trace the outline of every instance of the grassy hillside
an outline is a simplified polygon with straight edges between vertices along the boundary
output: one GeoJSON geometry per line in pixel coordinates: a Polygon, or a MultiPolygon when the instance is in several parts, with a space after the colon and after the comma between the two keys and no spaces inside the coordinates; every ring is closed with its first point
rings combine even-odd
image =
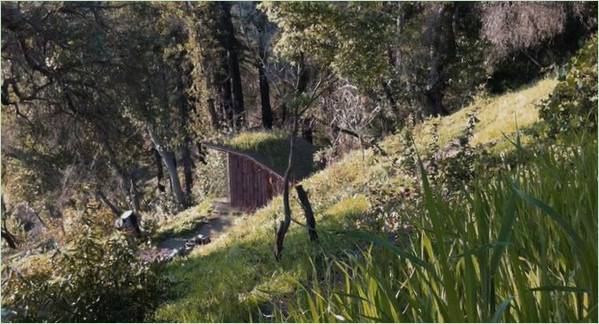
{"type": "MultiPolygon", "coordinates": [[[[156,320],[163,321],[195,322],[200,321],[244,321],[250,319],[250,312],[256,316],[256,306],[261,307],[264,316],[271,313],[271,303],[285,302],[300,282],[305,283],[309,275],[307,268],[311,270],[310,256],[319,255],[317,251],[326,250],[328,254],[340,254],[358,244],[347,237],[336,235],[332,231],[349,227],[355,217],[368,212],[372,204],[370,193],[374,188],[409,186],[413,180],[395,172],[391,165],[392,159],[379,159],[371,150],[350,152],[342,160],[315,174],[303,182],[310,195],[317,220],[320,242],[317,246],[309,242],[305,228],[293,223],[287,237],[282,260],[276,263],[273,256],[275,226],[282,217],[281,197],[273,200],[269,205],[253,214],[244,216],[244,223],[227,236],[222,237],[201,251],[169,265],[167,271],[173,283],[172,298],[161,306],[156,313],[156,320]]],[[[524,89],[496,97],[481,99],[453,115],[439,119],[440,145],[454,139],[465,126],[468,112],[474,109],[479,120],[473,139],[475,143],[495,143],[498,152],[502,150],[503,134],[511,134],[518,128],[532,127],[537,121],[537,113],[534,104],[549,95],[556,83],[554,79],[546,79],[524,89]]],[[[430,120],[416,127],[415,132],[418,147],[423,148],[430,140],[430,125],[434,121],[430,120]]],[[[393,135],[384,140],[380,145],[392,155],[399,154],[403,149],[399,135],[393,135]]],[[[293,217],[302,222],[303,216],[295,198],[293,204],[293,217]]]]}
{"type": "MultiPolygon", "coordinates": [[[[237,135],[224,143],[227,146],[251,156],[270,167],[282,176],[286,172],[289,152],[289,137],[287,133],[283,131],[278,130],[269,132],[265,131],[248,132],[237,135]]],[[[298,178],[302,178],[313,171],[313,156],[315,148],[300,137],[295,140],[294,168],[293,173],[298,178]]]]}
{"type": "MultiPolygon", "coordinates": [[[[512,134],[518,129],[525,129],[534,125],[538,120],[538,109],[534,106],[541,100],[547,98],[556,86],[558,81],[552,78],[546,78],[516,91],[506,93],[499,96],[480,98],[470,105],[447,117],[434,118],[416,126],[414,135],[417,146],[422,149],[431,141],[431,125],[435,122],[439,122],[439,143],[441,147],[456,137],[464,127],[469,114],[474,112],[479,120],[472,140],[472,144],[486,144],[499,145],[499,149],[509,149],[510,145],[500,145],[505,142],[502,134],[512,134]]],[[[393,144],[397,138],[391,137],[383,141],[383,145],[393,144]]]]}

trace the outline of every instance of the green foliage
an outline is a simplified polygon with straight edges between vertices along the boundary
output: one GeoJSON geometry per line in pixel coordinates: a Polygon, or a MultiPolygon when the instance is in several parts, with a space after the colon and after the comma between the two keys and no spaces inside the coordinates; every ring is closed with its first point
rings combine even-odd
{"type": "MultiPolygon", "coordinates": [[[[466,126],[456,140],[452,141],[446,148],[439,149],[438,144],[433,144],[433,155],[427,167],[431,182],[435,183],[443,192],[446,197],[463,188],[476,176],[476,172],[481,167],[483,156],[488,153],[481,147],[473,147],[471,143],[472,136],[475,132],[475,126],[478,121],[475,110],[469,113],[466,126]]],[[[433,143],[438,142],[438,134],[433,136],[433,143]]],[[[432,129],[437,133],[438,127],[436,126],[432,129]]],[[[484,169],[490,167],[489,165],[483,165],[484,169]]]]}
{"type": "Polygon", "coordinates": [[[432,183],[443,192],[445,197],[449,197],[455,192],[463,188],[476,177],[477,171],[491,167],[487,162],[488,153],[482,145],[474,146],[471,142],[472,138],[475,133],[475,126],[479,121],[477,116],[478,108],[466,113],[466,125],[456,137],[445,146],[440,147],[440,120],[432,118],[429,122],[430,140],[424,150],[417,152],[413,135],[414,130],[408,127],[402,131],[401,143],[403,148],[394,164],[398,171],[416,180],[420,177],[419,172],[418,159],[422,159],[432,183]]]}
{"type": "Polygon", "coordinates": [[[204,157],[206,162],[205,164],[198,164],[196,171],[196,180],[192,189],[196,200],[203,200],[212,197],[223,197],[227,195],[228,189],[228,174],[227,157],[224,153],[211,150],[208,150],[204,157]]]}
{"type": "Polygon", "coordinates": [[[597,37],[596,35],[591,38],[579,52],[573,57],[568,65],[569,70],[565,76],[558,84],[549,99],[542,102],[539,107],[540,111],[540,117],[547,122],[549,136],[555,136],[560,133],[568,132],[572,130],[579,130],[583,128],[590,130],[597,130],[597,37]]]}
{"type": "MultiPolygon", "coordinates": [[[[398,155],[395,165],[403,170],[408,173],[414,174],[417,169],[417,161],[416,148],[414,144],[414,132],[413,125],[408,124],[401,132],[399,136],[399,141],[402,151],[398,155]]],[[[438,147],[438,140],[433,139],[431,143],[435,143],[436,147],[432,149],[436,151],[438,147]]],[[[433,132],[438,136],[438,131],[433,132]]],[[[433,128],[437,129],[437,126],[433,125],[433,128]]]]}
{"type": "Polygon", "coordinates": [[[413,185],[411,179],[403,178],[401,180],[392,182],[388,181],[375,179],[368,184],[366,191],[368,199],[370,203],[367,211],[350,220],[355,224],[357,228],[370,231],[377,233],[384,233],[395,234],[400,233],[405,229],[409,227],[409,223],[418,212],[418,207],[421,200],[421,196],[418,190],[413,185]]]}
{"type": "Polygon", "coordinates": [[[225,119],[212,121],[215,107],[221,108],[224,102],[219,102],[218,84],[228,77],[226,58],[227,54],[222,42],[226,34],[221,23],[223,19],[223,11],[220,3],[212,2],[198,2],[192,6],[181,10],[183,18],[189,37],[185,45],[189,60],[193,64],[193,68],[190,72],[190,77],[191,86],[188,90],[189,94],[197,98],[205,98],[194,102],[197,108],[194,113],[192,127],[198,136],[205,136],[214,135],[218,129],[230,127],[225,119]]]}
{"type": "Polygon", "coordinates": [[[69,244],[70,248],[64,251],[57,251],[50,261],[51,265],[44,271],[33,271],[25,275],[7,268],[7,281],[3,286],[3,307],[7,307],[16,311],[15,320],[39,322],[43,321],[58,322],[107,322],[128,321],[139,322],[145,320],[147,315],[156,307],[163,295],[165,283],[154,264],[148,264],[140,260],[138,254],[140,246],[120,234],[107,238],[89,225],[84,225],[78,236],[69,244]]]}
{"type": "MultiPolygon", "coordinates": [[[[411,112],[421,113],[423,106],[443,106],[451,111],[474,99],[481,83],[510,88],[516,80],[529,80],[541,70],[532,52],[522,52],[517,59],[524,66],[505,61],[505,70],[522,78],[495,73],[490,83],[486,74],[498,68],[488,66],[479,27],[502,26],[483,34],[497,36],[495,44],[526,43],[522,50],[550,37],[537,28],[509,29],[514,21],[558,33],[565,17],[535,10],[535,5],[522,4],[525,15],[481,13],[477,4],[429,3],[266,3],[260,6],[279,28],[278,33],[256,26],[259,40],[242,23],[253,20],[255,5],[212,3],[131,3],[110,5],[57,3],[6,4],[2,3],[3,63],[7,63],[2,86],[2,102],[11,118],[3,120],[3,151],[12,157],[1,162],[9,202],[27,201],[35,209],[62,216],[48,227],[48,238],[69,242],[72,249],[53,258],[27,259],[36,271],[8,277],[3,304],[18,310],[19,320],[80,321],[146,320],[159,301],[163,283],[154,266],[139,261],[139,246],[121,237],[107,238],[89,227],[77,227],[83,208],[97,195],[121,208],[128,199],[142,196],[141,210],[158,214],[177,209],[184,199],[153,194],[155,166],[146,152],[150,145],[160,152],[170,172],[171,192],[178,192],[175,154],[187,157],[191,143],[225,130],[232,105],[245,99],[248,107],[257,107],[258,98],[273,97],[275,113],[308,109],[316,100],[316,94],[330,100],[335,81],[355,86],[355,113],[309,111],[304,117],[324,120],[314,132],[318,143],[334,124],[361,127],[359,134],[385,134],[411,112]],[[368,111],[378,111],[375,119],[362,123],[368,111]],[[262,91],[264,80],[273,86],[270,95],[262,91]],[[537,66],[523,74],[519,67],[537,66]],[[51,231],[61,228],[64,238],[51,231]]],[[[271,257],[271,225],[280,219],[280,198],[252,217],[237,232],[168,267],[167,272],[179,280],[173,289],[178,297],[157,312],[157,319],[245,320],[245,311],[257,305],[261,312],[270,312],[268,301],[283,301],[310,271],[307,255],[315,256],[313,271],[321,275],[323,249],[335,260],[321,296],[337,289],[339,275],[346,281],[347,293],[358,297],[359,303],[337,294],[317,302],[309,299],[311,320],[357,320],[484,321],[596,320],[596,251],[596,222],[587,216],[596,214],[596,189],[587,186],[596,176],[595,160],[580,146],[543,147],[540,152],[523,152],[518,132],[516,149],[499,178],[491,179],[484,168],[497,167],[498,160],[487,161],[480,144],[509,144],[512,132],[537,121],[536,110],[527,109],[555,84],[547,79],[528,89],[497,98],[486,98],[480,113],[475,104],[447,118],[428,121],[384,142],[400,147],[387,156],[373,150],[356,151],[303,183],[310,193],[322,238],[318,247],[307,241],[304,227],[295,226],[289,234],[284,261],[277,263],[271,257]],[[375,232],[392,233],[405,251],[381,239],[368,240],[386,246],[355,258],[338,255],[354,248],[356,242],[329,233],[356,227],[375,232]],[[428,176],[420,173],[422,156],[428,176]],[[422,180],[422,191],[413,187],[422,180]],[[527,167],[518,164],[532,159],[527,167]]],[[[540,110],[552,136],[581,128],[597,130],[596,36],[570,63],[569,72],[540,110]]],[[[242,133],[227,144],[271,166],[280,174],[286,170],[289,140],[286,132],[242,133]]],[[[205,204],[160,224],[150,217],[143,220],[149,231],[158,226],[157,239],[192,232],[203,222],[205,204]]],[[[209,159],[200,170],[194,193],[201,198],[224,194],[227,179],[224,159],[209,159]]],[[[295,165],[298,178],[312,171],[311,146],[298,139],[295,165]]],[[[95,213],[105,233],[111,230],[112,215],[95,213]]],[[[594,25],[572,6],[583,27],[572,40],[594,25]]],[[[299,204],[293,200],[294,220],[301,223],[299,204]]],[[[250,127],[255,109],[243,113],[250,127]]],[[[555,38],[558,47],[569,42],[555,38]]]]}
{"type": "Polygon", "coordinates": [[[266,2],[260,6],[267,14],[269,19],[278,25],[281,31],[280,37],[275,44],[275,52],[293,62],[298,62],[301,55],[318,64],[328,68],[334,72],[340,77],[348,79],[365,88],[371,88],[379,85],[381,74],[387,73],[388,65],[386,54],[386,46],[390,40],[391,35],[389,28],[394,25],[391,17],[385,14],[383,3],[355,3],[293,2],[286,3],[266,2]]]}
{"type": "Polygon", "coordinates": [[[368,210],[368,201],[364,195],[356,195],[356,196],[349,198],[341,200],[333,205],[327,209],[324,213],[332,218],[340,220],[344,222],[347,227],[348,223],[350,226],[355,223],[368,210]]]}
{"type": "MultiPolygon", "coordinates": [[[[455,56],[448,58],[443,69],[446,78],[443,103],[449,111],[457,110],[474,100],[474,96],[479,92],[487,77],[484,52],[486,43],[479,38],[480,19],[474,15],[469,14],[477,4],[463,2],[459,3],[426,3],[418,2],[412,3],[407,2],[394,4],[388,10],[390,14],[394,14],[400,22],[391,43],[396,52],[394,55],[397,62],[393,68],[393,77],[389,85],[394,95],[401,104],[401,109],[409,113],[421,114],[424,103],[420,97],[425,96],[431,86],[429,72],[434,68],[431,64],[434,59],[430,51],[436,47],[435,33],[445,33],[447,26],[436,32],[432,30],[438,19],[437,15],[440,8],[433,6],[455,6],[455,20],[452,25],[455,44],[455,56]]],[[[448,51],[443,49],[440,54],[444,54],[448,51]]]]}
{"type": "Polygon", "coordinates": [[[501,174],[491,180],[475,180],[470,190],[461,192],[458,199],[451,201],[445,199],[429,185],[425,172],[422,184],[424,193],[423,216],[414,222],[415,230],[408,241],[398,246],[370,234],[353,234],[376,246],[357,257],[334,258],[327,263],[325,275],[314,279],[297,294],[296,300],[277,313],[279,321],[310,322],[332,322],[339,321],[362,322],[476,322],[495,321],[518,322],[595,322],[597,318],[597,186],[590,180],[597,177],[597,141],[579,137],[570,139],[567,144],[553,145],[536,153],[536,157],[516,170],[501,174]]]}

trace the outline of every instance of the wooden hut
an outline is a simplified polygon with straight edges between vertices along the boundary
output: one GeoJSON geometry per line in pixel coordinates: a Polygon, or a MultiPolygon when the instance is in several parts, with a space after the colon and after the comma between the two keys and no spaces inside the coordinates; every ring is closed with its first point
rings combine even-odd
{"type": "MultiPolygon", "coordinates": [[[[206,148],[221,151],[227,155],[228,185],[229,198],[231,206],[247,212],[252,212],[268,203],[273,197],[282,193],[284,186],[284,175],[287,165],[288,153],[288,145],[284,139],[281,143],[269,143],[270,148],[274,145],[279,147],[275,154],[249,150],[241,150],[237,148],[225,145],[209,143],[203,144],[206,148]]],[[[294,169],[290,176],[290,183],[299,181],[308,175],[312,170],[312,157],[314,150],[312,146],[301,138],[296,138],[294,153],[294,169]]]]}

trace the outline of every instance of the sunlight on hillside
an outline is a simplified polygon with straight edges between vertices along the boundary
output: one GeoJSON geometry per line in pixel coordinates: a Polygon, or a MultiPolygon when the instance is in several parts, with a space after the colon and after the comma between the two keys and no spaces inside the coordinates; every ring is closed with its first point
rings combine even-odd
{"type": "Polygon", "coordinates": [[[288,137],[286,133],[282,131],[274,131],[270,132],[264,131],[257,131],[255,132],[246,132],[239,134],[227,141],[227,144],[231,146],[240,150],[254,151],[258,151],[263,144],[266,143],[278,141],[285,141],[288,137]]]}
{"type": "MultiPolygon", "coordinates": [[[[162,306],[157,313],[157,319],[167,321],[212,320],[223,321],[241,316],[244,312],[238,305],[257,305],[291,292],[298,279],[305,276],[309,253],[311,248],[304,228],[292,223],[281,263],[274,262],[273,254],[275,226],[282,217],[282,199],[278,196],[267,206],[250,215],[245,215],[241,224],[203,249],[192,252],[189,258],[169,267],[169,273],[180,281],[177,285],[181,297],[162,306]],[[193,278],[211,278],[210,281],[197,282],[193,278]],[[214,313],[217,309],[221,312],[229,308],[230,313],[214,313]],[[222,304],[232,304],[224,308],[222,304]]],[[[357,150],[349,153],[339,161],[318,172],[303,181],[314,208],[321,237],[321,247],[331,251],[343,249],[348,243],[323,233],[330,226],[338,226],[348,219],[365,212],[368,208],[368,197],[363,194],[368,183],[377,183],[398,187],[410,183],[401,174],[390,174],[388,165],[374,160],[371,150],[357,150]]],[[[527,88],[478,102],[450,116],[440,119],[441,142],[446,143],[459,134],[466,124],[466,112],[478,107],[477,116],[481,122],[477,125],[475,138],[478,143],[502,140],[501,132],[511,134],[517,129],[512,117],[516,114],[519,128],[530,126],[538,120],[535,103],[547,97],[557,82],[552,79],[545,79],[527,88]]],[[[252,133],[238,136],[234,142],[242,147],[259,147],[262,139],[266,141],[272,140],[274,135],[252,133]]],[[[303,222],[302,211],[296,199],[292,199],[293,217],[303,222]]],[[[398,136],[391,136],[383,141],[385,147],[394,147],[398,136]]],[[[430,121],[414,130],[420,135],[426,134],[430,121]]],[[[426,138],[419,143],[424,143],[430,139],[426,138]]]]}
{"type": "Polygon", "coordinates": [[[1,323],[105,322],[386,322],[597,322],[599,316],[597,278],[597,147],[597,2],[493,2],[175,1],[131,1],[124,2],[2,1],[2,24],[1,149],[2,282],[1,323]]]}
{"type": "MultiPolygon", "coordinates": [[[[504,135],[513,135],[518,129],[522,130],[533,126],[539,121],[537,104],[550,96],[558,81],[554,78],[546,78],[519,90],[488,98],[480,98],[473,103],[449,116],[429,119],[415,127],[414,132],[416,144],[420,152],[432,141],[432,122],[438,122],[439,146],[443,147],[449,142],[457,137],[466,127],[469,113],[476,112],[475,117],[479,120],[475,127],[471,144],[496,144],[499,149],[511,149],[510,145],[506,145],[504,135]]],[[[393,152],[401,151],[400,136],[390,136],[381,142],[381,146],[393,152]]]]}
{"type": "MultiPolygon", "coordinates": [[[[467,121],[467,115],[475,111],[479,121],[475,129],[475,133],[472,139],[472,144],[483,144],[502,139],[503,134],[512,134],[519,128],[526,128],[538,121],[538,110],[535,105],[547,98],[557,84],[557,79],[549,78],[540,81],[526,88],[494,97],[481,99],[449,116],[444,118],[439,118],[439,138],[441,146],[457,136],[465,126],[467,121]]],[[[423,136],[418,136],[424,143],[430,140],[430,126],[430,121],[416,127],[416,133],[423,136]]]]}

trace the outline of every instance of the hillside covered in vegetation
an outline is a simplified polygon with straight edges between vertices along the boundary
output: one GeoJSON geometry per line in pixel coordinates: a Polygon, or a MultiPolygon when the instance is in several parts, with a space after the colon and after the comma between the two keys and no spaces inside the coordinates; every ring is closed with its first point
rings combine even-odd
{"type": "Polygon", "coordinates": [[[577,2],[481,3],[438,2],[302,3],[190,2],[78,2],[30,3],[2,2],[2,322],[597,322],[597,269],[597,4],[577,2]]]}

